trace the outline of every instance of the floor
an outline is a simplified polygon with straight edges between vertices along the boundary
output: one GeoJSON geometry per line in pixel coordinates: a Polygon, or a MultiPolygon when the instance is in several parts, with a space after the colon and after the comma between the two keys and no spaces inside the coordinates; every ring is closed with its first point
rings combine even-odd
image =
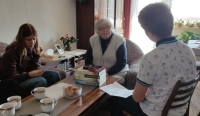
{"type": "MultiPolygon", "coordinates": [[[[191,99],[190,109],[190,113],[189,111],[190,115],[188,116],[197,116],[200,110],[200,83],[199,81],[195,90],[191,99]]],[[[106,105],[103,106],[94,113],[93,116],[110,116],[110,113],[106,105]]],[[[129,115],[124,115],[127,116],[131,116],[129,115]]]]}
{"type": "Polygon", "coordinates": [[[191,99],[190,110],[190,116],[197,116],[200,111],[200,82],[198,82],[198,83],[195,90],[191,99]]]}

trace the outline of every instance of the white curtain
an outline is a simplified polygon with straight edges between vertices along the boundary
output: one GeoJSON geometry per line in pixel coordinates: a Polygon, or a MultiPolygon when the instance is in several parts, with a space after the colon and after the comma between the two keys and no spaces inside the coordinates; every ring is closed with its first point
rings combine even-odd
{"type": "Polygon", "coordinates": [[[145,0],[132,0],[131,11],[131,24],[130,35],[130,39],[138,45],[139,45],[141,49],[142,49],[144,53],[146,53],[150,51],[155,48],[155,43],[150,40],[146,35],[144,31],[141,27],[139,23],[138,22],[138,15],[140,10],[144,7],[150,3],[158,2],[162,2],[162,0],[147,0],[149,1],[145,0]]]}
{"type": "MultiPolygon", "coordinates": [[[[115,0],[95,0],[95,16],[98,17],[98,19],[96,18],[97,21],[99,18],[102,18],[106,17],[110,19],[113,24],[114,24],[114,10],[115,0]]],[[[116,21],[115,29],[112,31],[116,31],[115,32],[120,34],[124,31],[122,30],[123,26],[122,24],[123,18],[123,1],[125,0],[116,0],[116,16],[115,23],[116,21]]]]}
{"type": "Polygon", "coordinates": [[[107,0],[95,0],[95,16],[96,14],[99,18],[103,18],[107,17],[107,0]]]}

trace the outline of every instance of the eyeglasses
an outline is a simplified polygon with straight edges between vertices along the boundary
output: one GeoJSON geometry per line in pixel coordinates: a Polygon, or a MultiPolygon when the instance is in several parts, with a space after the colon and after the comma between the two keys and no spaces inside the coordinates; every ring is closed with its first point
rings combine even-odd
{"type": "Polygon", "coordinates": [[[101,31],[105,31],[103,30],[107,31],[110,30],[111,27],[110,26],[107,26],[105,27],[100,28],[97,30],[101,31]]]}

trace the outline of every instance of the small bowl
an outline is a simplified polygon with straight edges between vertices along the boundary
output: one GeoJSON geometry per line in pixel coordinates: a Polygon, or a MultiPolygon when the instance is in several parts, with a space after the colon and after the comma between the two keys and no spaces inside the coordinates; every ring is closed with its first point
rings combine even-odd
{"type": "Polygon", "coordinates": [[[62,87],[63,89],[63,94],[66,98],[70,99],[74,99],[80,97],[82,92],[82,86],[78,84],[69,84],[71,85],[67,85],[62,87]]]}

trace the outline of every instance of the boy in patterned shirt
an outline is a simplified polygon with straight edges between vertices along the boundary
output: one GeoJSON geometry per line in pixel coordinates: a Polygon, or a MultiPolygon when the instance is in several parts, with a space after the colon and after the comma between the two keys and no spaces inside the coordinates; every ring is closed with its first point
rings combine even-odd
{"type": "MultiPolygon", "coordinates": [[[[170,8],[166,4],[162,3],[154,3],[148,5],[141,10],[138,17],[139,22],[144,30],[149,39],[156,43],[156,48],[142,57],[138,75],[136,80],[137,82],[134,90],[133,95],[125,99],[117,97],[111,97],[109,100],[111,115],[116,116],[122,116],[122,110],[124,110],[135,116],[161,116],[162,111],[177,81],[180,80],[184,83],[193,80],[196,76],[196,67],[195,56],[192,50],[185,44],[179,41],[172,35],[173,25],[174,20],[170,8]]],[[[187,107],[186,105],[182,107],[170,110],[168,115],[179,116],[183,115],[186,111],[187,107]]]]}

